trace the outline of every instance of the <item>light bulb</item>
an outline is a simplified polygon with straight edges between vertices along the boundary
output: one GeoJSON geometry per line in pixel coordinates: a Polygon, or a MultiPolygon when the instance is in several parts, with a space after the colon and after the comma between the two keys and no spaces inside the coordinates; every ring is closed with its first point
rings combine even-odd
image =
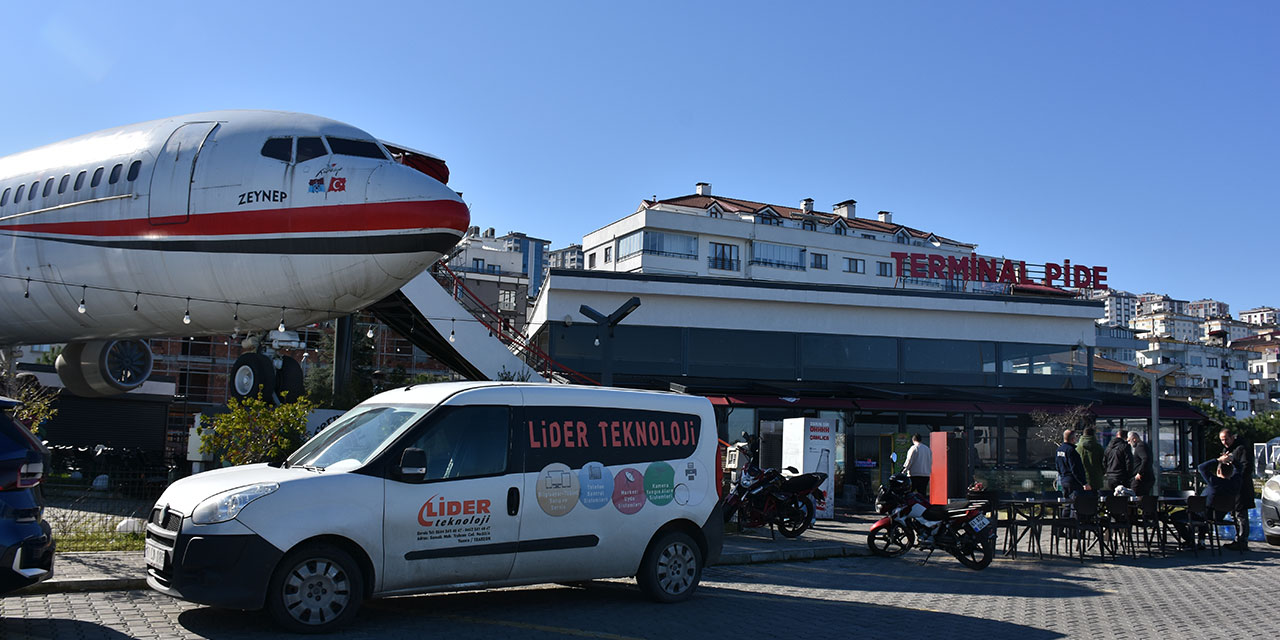
{"type": "Polygon", "coordinates": [[[78,313],[82,314],[86,313],[86,308],[85,301],[82,299],[79,304],[78,309],[77,308],[78,313]]]}
{"type": "Polygon", "coordinates": [[[278,331],[282,333],[286,331],[286,328],[284,323],[283,318],[282,318],[280,323],[277,328],[278,331]]]}
{"type": "Polygon", "coordinates": [[[372,326],[371,326],[366,333],[366,337],[370,339],[374,338],[374,331],[372,326]]]}
{"type": "Polygon", "coordinates": [[[594,340],[594,346],[600,346],[600,340],[597,336],[594,340]]]}
{"type": "Polygon", "coordinates": [[[449,338],[449,342],[453,343],[456,342],[456,338],[454,333],[451,329],[451,332],[449,338]]]}
{"type": "Polygon", "coordinates": [[[183,320],[182,320],[184,324],[190,324],[191,322],[191,317],[189,311],[184,314],[183,320]]]}

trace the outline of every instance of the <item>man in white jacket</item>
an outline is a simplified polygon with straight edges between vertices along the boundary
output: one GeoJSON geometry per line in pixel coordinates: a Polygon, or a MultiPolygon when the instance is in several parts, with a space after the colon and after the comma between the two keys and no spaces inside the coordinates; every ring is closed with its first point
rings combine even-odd
{"type": "Polygon", "coordinates": [[[904,463],[903,468],[911,480],[913,490],[928,497],[929,481],[932,465],[932,453],[928,446],[923,443],[920,434],[915,434],[911,437],[913,443],[907,453],[904,463]]]}

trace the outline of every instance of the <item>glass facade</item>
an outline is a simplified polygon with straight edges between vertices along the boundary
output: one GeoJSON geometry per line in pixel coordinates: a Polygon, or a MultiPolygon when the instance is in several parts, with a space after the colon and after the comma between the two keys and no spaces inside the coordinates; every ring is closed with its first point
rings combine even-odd
{"type": "Polygon", "coordinates": [[[641,253],[680,258],[697,258],[697,236],[647,230],[633,233],[618,239],[618,256],[619,260],[641,253]]]}

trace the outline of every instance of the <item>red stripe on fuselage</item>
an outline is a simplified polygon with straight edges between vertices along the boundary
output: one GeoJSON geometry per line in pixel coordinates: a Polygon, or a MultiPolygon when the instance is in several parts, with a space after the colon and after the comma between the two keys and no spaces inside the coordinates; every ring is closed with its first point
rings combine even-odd
{"type": "Polygon", "coordinates": [[[172,237],[378,231],[446,228],[465,233],[470,221],[469,211],[464,203],[450,200],[370,203],[223,212],[191,215],[184,223],[184,216],[5,225],[0,223],[0,231],[13,231],[99,237],[172,237]]]}

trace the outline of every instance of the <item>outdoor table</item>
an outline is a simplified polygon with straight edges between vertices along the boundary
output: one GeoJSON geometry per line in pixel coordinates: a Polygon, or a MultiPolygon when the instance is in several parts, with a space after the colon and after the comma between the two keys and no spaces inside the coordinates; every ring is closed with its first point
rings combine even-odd
{"type": "Polygon", "coordinates": [[[1064,499],[1054,498],[1031,498],[1029,499],[1014,499],[1001,502],[1006,509],[1009,522],[1008,547],[1004,553],[1010,557],[1016,557],[1019,545],[1024,537],[1028,539],[1028,551],[1034,550],[1039,558],[1044,558],[1041,543],[1042,528],[1046,512],[1056,510],[1071,502],[1064,499]]]}

